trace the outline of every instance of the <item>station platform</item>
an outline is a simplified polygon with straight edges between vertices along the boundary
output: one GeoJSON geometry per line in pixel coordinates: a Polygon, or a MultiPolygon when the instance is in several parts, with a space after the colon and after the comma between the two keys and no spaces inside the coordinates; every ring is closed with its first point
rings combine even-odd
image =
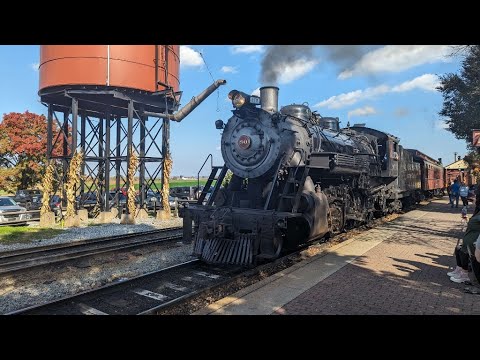
{"type": "MultiPolygon", "coordinates": [[[[455,264],[453,251],[458,239],[462,235],[461,208],[451,208],[446,199],[432,201],[393,220],[355,236],[289,268],[222,299],[194,313],[196,315],[312,315],[340,314],[351,315],[427,315],[454,314],[480,315],[480,296],[463,292],[466,285],[451,282],[446,274],[455,264]]],[[[469,217],[474,207],[469,206],[469,217]]]]}

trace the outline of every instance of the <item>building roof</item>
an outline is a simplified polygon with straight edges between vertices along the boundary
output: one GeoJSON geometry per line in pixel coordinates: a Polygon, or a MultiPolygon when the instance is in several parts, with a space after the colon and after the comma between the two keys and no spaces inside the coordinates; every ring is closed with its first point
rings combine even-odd
{"type": "Polygon", "coordinates": [[[450,170],[454,170],[467,169],[469,166],[469,164],[463,160],[459,160],[446,166],[445,168],[450,170]]]}

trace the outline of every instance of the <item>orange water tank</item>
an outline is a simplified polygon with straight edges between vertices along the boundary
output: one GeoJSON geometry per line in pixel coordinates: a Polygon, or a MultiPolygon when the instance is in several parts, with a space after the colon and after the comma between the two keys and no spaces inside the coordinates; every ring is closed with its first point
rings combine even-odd
{"type": "Polygon", "coordinates": [[[128,88],[152,92],[163,90],[165,86],[160,85],[156,86],[156,81],[172,86],[175,92],[179,90],[179,45],[42,45],[40,49],[40,82],[39,86],[40,92],[51,87],[75,85],[90,85],[128,88]],[[155,63],[157,63],[157,71],[155,71],[155,63]]]}

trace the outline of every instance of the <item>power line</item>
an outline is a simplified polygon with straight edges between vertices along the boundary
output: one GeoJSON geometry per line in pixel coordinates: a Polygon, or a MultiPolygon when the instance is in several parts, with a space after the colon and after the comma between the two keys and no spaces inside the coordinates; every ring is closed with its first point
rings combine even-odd
{"type": "MultiPolygon", "coordinates": [[[[202,52],[199,52],[200,55],[207,69],[207,70],[211,77],[213,82],[215,82],[215,80],[212,74],[204,57],[202,52]]],[[[218,112],[220,111],[219,106],[219,90],[217,87],[217,107],[216,111],[218,112]]]]}

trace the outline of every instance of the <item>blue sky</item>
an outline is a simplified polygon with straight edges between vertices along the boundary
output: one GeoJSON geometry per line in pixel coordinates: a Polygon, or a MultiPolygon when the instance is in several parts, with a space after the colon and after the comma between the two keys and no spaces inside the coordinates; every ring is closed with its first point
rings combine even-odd
{"type": "MultiPolygon", "coordinates": [[[[220,131],[215,129],[214,123],[218,118],[227,121],[231,114],[231,104],[227,99],[228,92],[234,88],[251,94],[262,85],[276,85],[280,87],[279,98],[280,106],[296,103],[307,103],[322,115],[340,117],[341,125],[363,123],[367,126],[388,132],[399,137],[403,146],[407,148],[415,148],[435,158],[443,158],[444,165],[453,162],[454,151],[463,156],[467,151],[465,142],[444,129],[444,124],[438,113],[442,104],[442,95],[434,89],[438,82],[437,75],[459,71],[461,58],[448,56],[451,51],[449,46],[434,45],[344,46],[340,47],[324,46],[297,46],[291,47],[251,45],[190,45],[181,47],[180,88],[183,92],[182,106],[212,82],[210,71],[215,79],[222,78],[227,79],[227,84],[214,93],[192,113],[180,123],[173,123],[171,127],[171,150],[173,158],[173,175],[195,175],[208,154],[213,153],[214,164],[222,165],[220,148],[220,131]],[[200,53],[206,61],[206,67],[200,53]]],[[[0,113],[29,111],[46,115],[46,108],[38,102],[38,78],[39,46],[0,46],[0,113]]]]}

